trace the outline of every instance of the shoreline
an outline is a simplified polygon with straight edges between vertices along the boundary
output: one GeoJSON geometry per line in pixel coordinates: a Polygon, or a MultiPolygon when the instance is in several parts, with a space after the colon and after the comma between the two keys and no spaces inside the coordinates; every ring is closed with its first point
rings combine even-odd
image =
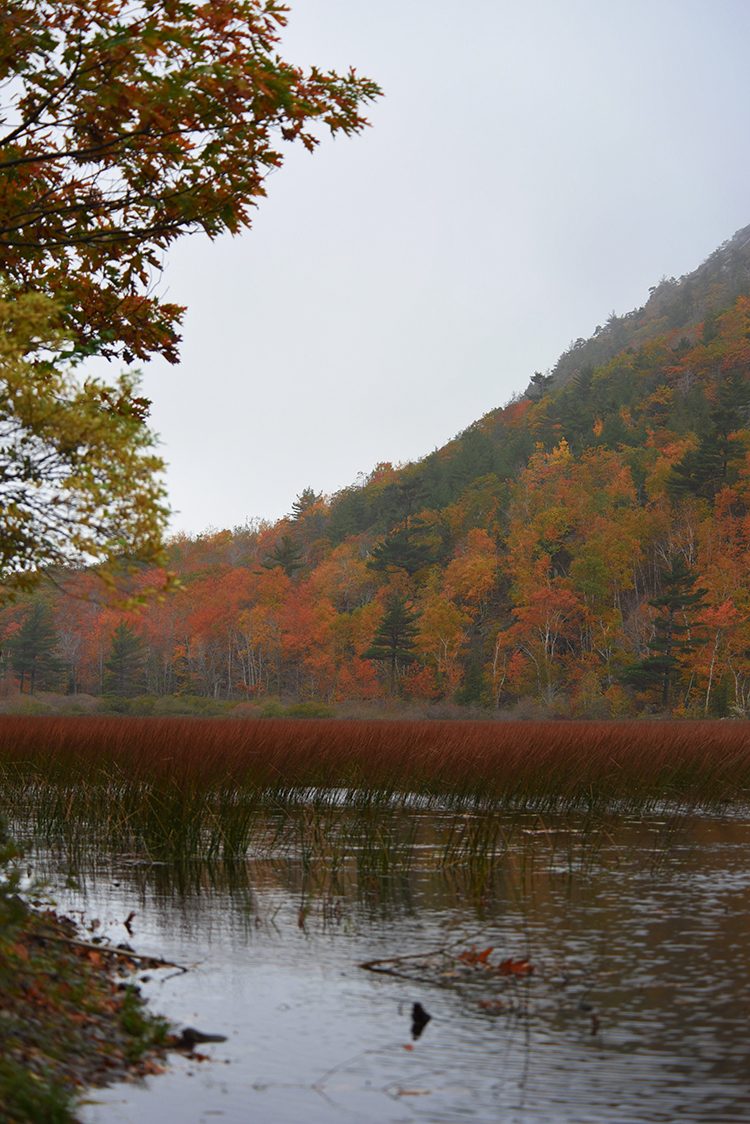
{"type": "Polygon", "coordinates": [[[36,902],[28,903],[18,893],[12,878],[0,887],[0,1105],[7,1124],[75,1124],[78,1102],[88,1089],[163,1073],[167,1050],[175,1046],[168,1020],[150,1012],[131,976],[141,961],[136,955],[130,960],[127,950],[111,950],[83,940],[75,922],[36,902]]]}

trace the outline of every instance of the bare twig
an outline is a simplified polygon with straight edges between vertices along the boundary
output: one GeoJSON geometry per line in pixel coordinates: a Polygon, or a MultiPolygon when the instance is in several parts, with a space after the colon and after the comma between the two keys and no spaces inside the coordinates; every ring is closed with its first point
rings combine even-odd
{"type": "Polygon", "coordinates": [[[40,935],[35,938],[41,941],[51,941],[68,945],[86,950],[131,960],[137,961],[147,966],[157,968],[166,967],[175,969],[182,973],[187,973],[190,969],[185,966],[150,955],[138,954],[128,949],[122,949],[114,946],[85,941],[79,939],[49,934],[40,935]]]}

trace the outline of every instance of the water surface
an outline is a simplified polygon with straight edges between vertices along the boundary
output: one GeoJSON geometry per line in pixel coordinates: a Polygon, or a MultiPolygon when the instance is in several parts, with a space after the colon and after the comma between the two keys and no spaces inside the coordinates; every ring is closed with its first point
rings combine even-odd
{"type": "Polygon", "coordinates": [[[86,1124],[233,1121],[327,1124],[487,1121],[525,1122],[746,1121],[750,1116],[750,864],[750,816],[612,819],[595,831],[575,820],[516,823],[509,833],[498,819],[413,811],[397,826],[345,825],[346,847],[328,847],[333,825],[302,824],[283,834],[269,821],[248,861],[230,866],[154,864],[137,855],[110,855],[72,872],[65,856],[39,855],[38,865],[53,885],[58,903],[116,943],[128,938],[122,922],[134,910],[132,942],[139,953],[154,954],[191,968],[187,973],[143,971],[142,986],[155,1008],[176,1022],[227,1035],[227,1042],[200,1048],[207,1061],[175,1056],[168,1072],[139,1086],[118,1086],[92,1093],[80,1116],[86,1124]],[[507,958],[530,961],[532,975],[504,975],[490,967],[507,958]],[[377,974],[358,966],[367,960],[411,956],[390,966],[401,975],[377,974]],[[411,1038],[411,1010],[416,1001],[432,1016],[420,1038],[411,1038]],[[487,969],[460,954],[490,948],[487,969]]]}

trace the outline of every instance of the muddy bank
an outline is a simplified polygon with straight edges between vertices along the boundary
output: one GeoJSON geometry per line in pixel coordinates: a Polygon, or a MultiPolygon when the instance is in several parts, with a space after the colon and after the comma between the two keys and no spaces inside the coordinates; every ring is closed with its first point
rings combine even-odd
{"type": "Polygon", "coordinates": [[[7,887],[0,893],[0,1116],[10,1124],[33,1122],[56,1124],[76,1120],[76,1103],[86,1088],[161,1072],[170,1038],[168,1022],[148,1012],[132,980],[137,964],[124,949],[114,953],[82,940],[73,922],[38,904],[35,909],[7,887]]]}

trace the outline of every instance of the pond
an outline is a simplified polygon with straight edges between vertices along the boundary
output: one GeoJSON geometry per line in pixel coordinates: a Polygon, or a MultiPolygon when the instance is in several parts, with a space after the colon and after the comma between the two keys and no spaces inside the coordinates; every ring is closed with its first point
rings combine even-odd
{"type": "Polygon", "coordinates": [[[187,972],[143,970],[138,976],[154,1008],[176,1023],[226,1035],[226,1042],[197,1047],[205,1061],[174,1053],[168,1071],[144,1083],[92,1091],[80,1113],[85,1124],[227,1121],[308,1122],[559,1122],[746,1121],[750,1116],[750,863],[750,813],[606,817],[595,825],[573,818],[516,817],[510,827],[501,814],[466,815],[417,808],[365,822],[333,809],[323,825],[301,813],[284,822],[267,816],[245,861],[228,864],[150,862],[141,854],[113,853],[85,863],[47,848],[33,859],[60,907],[115,944],[129,939],[138,951],[189,967],[187,972]],[[431,1016],[422,1027],[411,1023],[415,1003],[431,1016]],[[131,938],[122,924],[133,911],[131,938]]]}

